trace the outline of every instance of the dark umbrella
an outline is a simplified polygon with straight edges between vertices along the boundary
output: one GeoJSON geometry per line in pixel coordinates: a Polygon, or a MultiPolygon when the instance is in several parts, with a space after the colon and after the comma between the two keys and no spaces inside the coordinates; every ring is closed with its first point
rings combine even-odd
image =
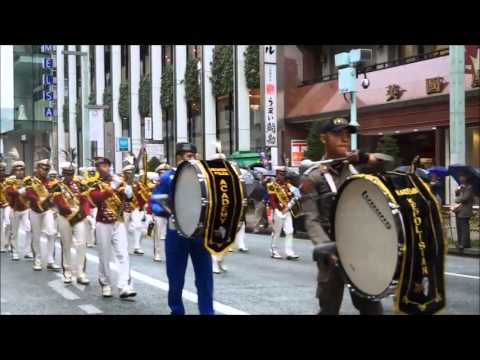
{"type": "Polygon", "coordinates": [[[433,174],[444,177],[449,175],[448,170],[447,168],[440,166],[434,166],[428,169],[427,170],[430,175],[433,174]]]}
{"type": "MultiPolygon", "coordinates": [[[[422,178],[427,180],[429,179],[429,175],[428,171],[422,168],[417,168],[416,171],[416,175],[422,178]]],[[[395,171],[399,172],[410,173],[411,169],[411,167],[409,166],[400,166],[395,169],[395,171]]]]}
{"type": "Polygon", "coordinates": [[[465,175],[469,178],[475,192],[478,196],[480,193],[480,170],[476,169],[471,166],[460,164],[454,164],[449,166],[448,170],[449,174],[453,177],[458,184],[460,183],[459,179],[461,175],[465,175]]]}

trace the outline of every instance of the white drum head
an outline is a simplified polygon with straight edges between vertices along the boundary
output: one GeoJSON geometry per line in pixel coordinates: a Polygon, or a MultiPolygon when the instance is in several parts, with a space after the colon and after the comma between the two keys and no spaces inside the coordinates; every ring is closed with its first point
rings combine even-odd
{"type": "Polygon", "coordinates": [[[198,227],[200,219],[202,207],[202,198],[200,184],[197,174],[194,167],[189,165],[184,167],[181,172],[176,175],[177,176],[174,197],[174,201],[176,220],[181,231],[187,236],[191,236],[198,227]]]}
{"type": "Polygon", "coordinates": [[[355,179],[346,185],[339,197],[335,215],[335,237],[339,258],[345,272],[354,286],[365,294],[373,296],[379,296],[388,288],[392,281],[397,267],[398,255],[398,231],[392,211],[388,205],[388,201],[382,190],[370,181],[363,179],[355,179]]]}

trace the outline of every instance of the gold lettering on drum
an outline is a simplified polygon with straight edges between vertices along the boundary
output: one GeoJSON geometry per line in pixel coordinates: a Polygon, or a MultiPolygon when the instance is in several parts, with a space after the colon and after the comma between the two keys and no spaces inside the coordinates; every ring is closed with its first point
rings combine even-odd
{"type": "Polygon", "coordinates": [[[406,189],[396,190],[396,194],[399,196],[405,196],[418,194],[418,192],[419,192],[417,188],[404,188],[406,189]]]}
{"type": "Polygon", "coordinates": [[[422,275],[428,275],[428,269],[425,254],[426,243],[423,240],[423,233],[420,227],[422,224],[422,220],[419,216],[420,212],[416,205],[415,201],[410,198],[406,200],[412,209],[413,218],[415,227],[415,232],[418,236],[419,240],[418,245],[420,251],[421,259],[422,275]]]}
{"type": "Polygon", "coordinates": [[[220,189],[221,193],[222,191],[221,197],[221,201],[220,220],[221,224],[223,224],[227,221],[229,214],[228,207],[230,203],[230,199],[228,195],[228,183],[223,179],[219,181],[220,189]]]}

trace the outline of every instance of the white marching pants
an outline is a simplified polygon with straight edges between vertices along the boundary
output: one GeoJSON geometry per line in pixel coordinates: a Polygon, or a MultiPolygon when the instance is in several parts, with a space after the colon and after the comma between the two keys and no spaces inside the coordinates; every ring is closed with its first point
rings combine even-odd
{"type": "Polygon", "coordinates": [[[64,272],[72,272],[72,259],[71,253],[72,247],[75,248],[76,254],[76,262],[73,268],[75,270],[77,277],[85,273],[86,261],[86,241],[89,230],[86,218],[72,227],[67,219],[63,216],[59,216],[58,221],[58,227],[61,238],[62,248],[62,267],[64,272]]]}
{"type": "Polygon", "coordinates": [[[0,247],[3,251],[11,242],[11,230],[12,210],[10,206],[7,206],[3,208],[0,208],[0,247]]]}
{"type": "Polygon", "coordinates": [[[96,217],[98,209],[96,208],[92,208],[90,212],[90,216],[87,217],[87,225],[88,229],[87,240],[87,245],[93,246],[96,242],[95,235],[96,221],[96,217]]]}
{"type": "Polygon", "coordinates": [[[273,228],[271,248],[272,251],[278,251],[277,245],[279,240],[282,229],[285,233],[285,254],[288,256],[294,255],[293,248],[293,224],[292,217],[290,211],[284,214],[279,210],[275,208],[273,216],[273,228]]]}
{"type": "Polygon", "coordinates": [[[131,283],[130,274],[130,270],[128,249],[126,228],[124,223],[116,222],[112,224],[108,224],[97,222],[96,225],[96,236],[99,259],[99,281],[101,286],[111,286],[112,280],[110,265],[112,254],[112,249],[118,266],[118,270],[117,285],[119,289],[123,289],[131,283]]]}
{"type": "Polygon", "coordinates": [[[22,211],[12,211],[11,222],[12,249],[12,253],[18,255],[20,251],[20,243],[23,247],[23,251],[25,255],[32,252],[31,235],[31,225],[29,217],[29,209],[22,211]]]}
{"type": "Polygon", "coordinates": [[[36,261],[41,261],[41,249],[40,240],[42,233],[47,239],[47,261],[50,265],[50,263],[54,263],[55,249],[54,245],[57,232],[56,226],[54,218],[54,214],[51,209],[39,214],[32,210],[30,210],[30,217],[32,236],[32,244],[33,254],[36,261]]]}
{"type": "Polygon", "coordinates": [[[141,239],[143,234],[144,226],[142,220],[144,213],[136,209],[130,213],[131,212],[124,212],[124,220],[127,232],[128,246],[129,253],[134,249],[141,249],[141,239]]]}
{"type": "Polygon", "coordinates": [[[245,222],[242,222],[241,228],[240,229],[237,233],[236,236],[235,241],[237,248],[244,249],[246,249],[245,241],[245,222]]]}
{"type": "Polygon", "coordinates": [[[154,222],[153,239],[154,237],[154,256],[160,256],[160,258],[164,258],[164,250],[166,235],[167,226],[168,218],[159,216],[153,216],[154,222]]]}

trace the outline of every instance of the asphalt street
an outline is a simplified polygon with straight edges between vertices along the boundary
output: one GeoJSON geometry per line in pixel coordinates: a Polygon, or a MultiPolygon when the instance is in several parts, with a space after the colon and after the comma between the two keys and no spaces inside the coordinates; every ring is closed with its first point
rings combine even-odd
{"type": "MultiPolygon", "coordinates": [[[[165,270],[165,263],[153,263],[153,242],[147,238],[143,244],[145,256],[131,255],[131,272],[134,286],[138,293],[137,297],[128,301],[119,299],[115,287],[113,298],[105,299],[100,296],[100,288],[97,278],[98,257],[95,248],[88,249],[87,272],[92,283],[88,286],[74,285],[65,285],[60,273],[43,271],[34,273],[31,261],[22,259],[17,262],[11,261],[9,254],[1,254],[0,261],[0,301],[1,314],[51,314],[164,315],[169,314],[167,299],[168,283],[165,270]]],[[[246,253],[234,252],[227,255],[224,262],[228,268],[227,272],[215,276],[215,308],[217,314],[296,314],[301,315],[316,314],[318,310],[318,303],[315,297],[316,277],[316,267],[311,258],[312,245],[310,241],[301,239],[295,240],[295,248],[300,257],[300,261],[292,261],[273,259],[269,257],[270,236],[246,234],[246,243],[250,251],[246,253]]],[[[480,259],[452,256],[447,257],[447,307],[441,314],[480,314],[480,259]]],[[[198,314],[192,265],[189,263],[186,276],[185,290],[183,296],[187,314],[198,314]]],[[[357,314],[346,291],[340,314],[357,314]]],[[[383,299],[385,314],[394,314],[393,301],[391,297],[383,299]]],[[[58,263],[60,252],[56,254],[58,263]]]]}

